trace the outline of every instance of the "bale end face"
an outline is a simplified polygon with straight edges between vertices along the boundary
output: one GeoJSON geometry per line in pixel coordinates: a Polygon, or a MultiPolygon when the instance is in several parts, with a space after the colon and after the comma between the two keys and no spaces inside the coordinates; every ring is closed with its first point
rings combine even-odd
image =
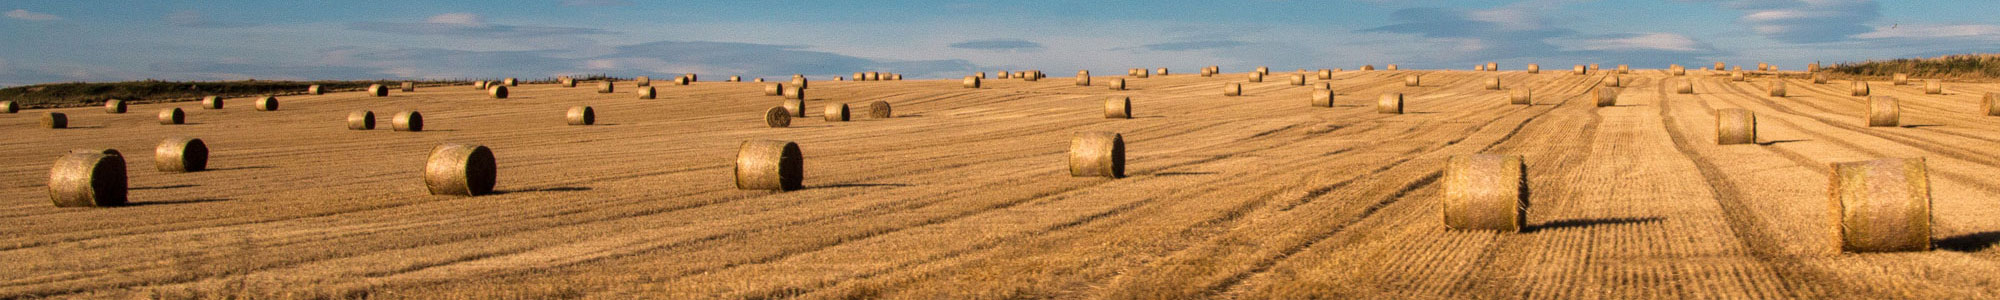
{"type": "Polygon", "coordinates": [[[1869,98],[1870,109],[1867,114],[1868,124],[1869,127],[1894,127],[1899,125],[1900,117],[1900,107],[1897,99],[1889,96],[1875,96],[1869,98]]]}
{"type": "Polygon", "coordinates": [[[1111,119],[1131,119],[1131,103],[1129,97],[1115,97],[1106,101],[1105,108],[1105,117],[1111,119]]]}
{"type": "Polygon", "coordinates": [[[844,103],[832,103],[827,105],[824,111],[824,120],[831,122],[844,122],[850,120],[849,109],[848,105],[844,103]]]}
{"type": "Polygon", "coordinates": [[[1121,134],[1109,132],[1084,132],[1073,138],[1070,150],[1069,170],[1073,177],[1097,177],[1120,178],[1124,177],[1125,164],[1124,143],[1121,134]]]}
{"type": "Polygon", "coordinates": [[[351,130],[372,130],[376,127],[375,116],[371,111],[354,111],[349,114],[347,118],[347,128],[351,130]]]}
{"type": "Polygon", "coordinates": [[[1404,101],[1402,93],[1389,92],[1383,94],[1378,98],[1377,107],[1378,113],[1389,114],[1403,114],[1404,101]]]}
{"type": "Polygon", "coordinates": [[[566,114],[566,118],[568,125],[579,126],[594,125],[595,119],[594,109],[589,106],[577,106],[569,109],[566,114]]]}
{"type": "Polygon", "coordinates": [[[1518,232],[1525,227],[1525,214],[1529,204],[1530,195],[1522,156],[1514,155],[1478,154],[1450,157],[1440,180],[1442,220],[1448,228],[1456,230],[1489,230],[1503,232],[1518,232]]]}
{"type": "Polygon", "coordinates": [[[206,170],[209,159],[209,149],[201,139],[193,138],[169,138],[156,147],[155,160],[158,171],[163,172],[196,172],[206,170]]]}
{"type": "Polygon", "coordinates": [[[1889,158],[1879,160],[1833,164],[1828,191],[1829,224],[1837,250],[1851,252],[1927,251],[1932,248],[1931,200],[1926,167],[1923,158],[1889,158]]]}
{"type": "Polygon", "coordinates": [[[740,146],[734,169],[736,186],[740,189],[749,190],[767,190],[786,191],[802,189],[803,177],[803,159],[802,152],[797,144],[789,141],[763,140],[744,141],[740,146]]]}
{"type": "Polygon", "coordinates": [[[870,117],[876,119],[884,119],[893,118],[893,113],[891,105],[885,101],[875,101],[870,104],[870,117]]]}
{"type": "Polygon", "coordinates": [[[491,193],[496,183],[497,173],[497,162],[490,149],[480,145],[456,144],[445,144],[434,147],[430,152],[424,172],[424,181],[431,195],[479,196],[491,193]]]}
{"type": "Polygon", "coordinates": [[[789,127],[791,120],[791,111],[781,105],[780,107],[773,107],[767,110],[765,117],[766,125],[772,128],[784,128],[789,127]]]}
{"type": "Polygon", "coordinates": [[[424,129],[424,124],[422,116],[418,111],[406,111],[398,114],[392,118],[392,126],[394,131],[400,131],[419,132],[424,129]]]}
{"type": "Polygon", "coordinates": [[[105,151],[72,151],[59,158],[52,167],[48,184],[50,199],[56,207],[106,207],[126,204],[128,187],[126,164],[124,158],[113,150],[105,151]]]}
{"type": "Polygon", "coordinates": [[[1757,142],[1755,113],[1745,109],[1735,108],[1717,110],[1717,125],[1718,145],[1753,144],[1757,142]]]}

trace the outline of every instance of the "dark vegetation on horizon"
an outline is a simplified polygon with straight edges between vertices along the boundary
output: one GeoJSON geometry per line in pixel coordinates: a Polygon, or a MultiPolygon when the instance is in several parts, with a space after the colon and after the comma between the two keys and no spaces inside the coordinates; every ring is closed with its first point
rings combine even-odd
{"type": "MultiPolygon", "coordinates": [[[[50,108],[98,106],[111,99],[125,100],[129,103],[147,103],[195,101],[207,96],[218,96],[226,98],[235,98],[267,95],[280,96],[304,94],[310,85],[321,85],[328,93],[365,90],[370,84],[381,84],[393,88],[400,86],[402,80],[320,81],[279,81],[257,80],[188,82],[145,80],[139,81],[91,83],[83,82],[38,84],[0,89],[0,101],[14,101],[23,108],[50,108]]],[[[420,80],[414,81],[420,87],[468,85],[475,80],[500,80],[495,79],[420,80]]],[[[539,79],[522,78],[523,83],[551,83],[556,81],[556,76],[539,79]]],[[[585,81],[608,78],[605,74],[573,76],[585,81]]]]}
{"type": "Polygon", "coordinates": [[[1889,77],[1896,73],[1907,73],[1913,77],[1926,78],[1957,78],[1961,79],[1980,78],[2000,78],[2000,54],[1962,54],[1925,58],[1909,58],[1878,61],[1874,60],[1855,63],[1839,63],[1830,68],[1831,72],[1863,77],[1889,77]]]}

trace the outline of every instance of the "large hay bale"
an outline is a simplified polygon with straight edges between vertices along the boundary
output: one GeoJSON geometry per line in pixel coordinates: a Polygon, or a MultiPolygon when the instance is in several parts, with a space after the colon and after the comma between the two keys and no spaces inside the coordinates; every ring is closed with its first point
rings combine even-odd
{"type": "Polygon", "coordinates": [[[1312,92],[1311,101],[1311,106],[1316,107],[1334,107],[1334,103],[1336,96],[1335,92],[1331,90],[1316,90],[1312,92]]]}
{"type": "Polygon", "coordinates": [[[375,115],[370,111],[351,111],[347,118],[347,128],[351,130],[371,130],[375,128],[375,115]]]}
{"type": "Polygon", "coordinates": [[[1738,108],[1717,109],[1716,129],[1718,145],[1755,144],[1757,138],[1755,113],[1749,110],[1738,108]]]}
{"type": "Polygon", "coordinates": [[[406,111],[396,114],[392,119],[392,129],[395,131],[400,131],[421,132],[424,128],[424,124],[422,116],[418,111],[406,111]]]}
{"type": "Polygon", "coordinates": [[[179,108],[171,108],[167,109],[163,109],[157,115],[160,125],[180,125],[186,123],[186,113],[179,108]]]}
{"type": "Polygon", "coordinates": [[[1403,93],[1393,92],[1385,92],[1378,97],[1377,108],[1378,113],[1391,114],[1402,114],[1404,105],[1403,93]]]}
{"type": "Polygon", "coordinates": [[[1628,74],[1630,73],[1630,69],[1628,65],[1624,64],[1621,64],[1616,66],[1616,72],[1619,74],[1628,74]]]}
{"type": "Polygon", "coordinates": [[[597,91],[598,93],[605,94],[614,93],[615,86],[613,82],[608,80],[606,81],[600,81],[597,91]]]}
{"type": "Polygon", "coordinates": [[[1530,205],[1530,194],[1525,171],[1524,157],[1518,155],[1475,154],[1451,156],[1447,161],[1440,181],[1441,211],[1445,226],[1455,230],[1489,230],[1503,232],[1518,232],[1525,227],[1527,210],[1530,205]]]}
{"type": "Polygon", "coordinates": [[[594,125],[596,117],[595,119],[594,109],[589,106],[576,106],[569,109],[566,114],[567,125],[579,126],[594,125]]]}
{"type": "Polygon", "coordinates": [[[1389,64],[1387,65],[1386,66],[1386,70],[1392,71],[1399,70],[1399,66],[1396,64],[1389,64]]]}
{"type": "Polygon", "coordinates": [[[1869,110],[1867,113],[1868,126],[1873,127],[1891,127],[1898,126],[1900,122],[1900,106],[1896,98],[1888,96],[1874,96],[1869,98],[1869,110]]]}
{"type": "MultiPolygon", "coordinates": [[[[650,77],[646,76],[636,76],[634,80],[635,87],[646,87],[650,86],[650,77]]],[[[737,77],[732,76],[732,79],[735,79],[737,77]]]]}
{"type": "Polygon", "coordinates": [[[1069,164],[1070,174],[1074,177],[1100,177],[1119,178],[1124,177],[1125,163],[1124,142],[1121,134],[1109,132],[1082,132],[1073,138],[1069,152],[1070,159],[1069,164]]]}
{"type": "Polygon", "coordinates": [[[127,112],[127,105],[124,100],[113,99],[105,101],[104,107],[107,114],[122,114],[127,112]]]}
{"type": "Polygon", "coordinates": [[[784,89],[784,84],[780,83],[766,83],[764,89],[765,95],[770,96],[781,96],[784,89]]]}
{"type": "Polygon", "coordinates": [[[443,144],[433,148],[428,157],[424,172],[424,181],[431,195],[477,196],[491,193],[497,181],[497,163],[494,155],[489,148],[481,145],[461,144],[443,144]]]}
{"type": "Polygon", "coordinates": [[[964,88],[969,88],[976,89],[981,87],[981,81],[978,77],[974,76],[967,76],[962,80],[962,84],[964,88]]]}
{"type": "Polygon", "coordinates": [[[1823,73],[1814,73],[1812,76],[1812,80],[1814,84],[1824,84],[1828,83],[1829,79],[1827,75],[1823,73]]]}
{"type": "Polygon", "coordinates": [[[1322,80],[1331,80],[1333,75],[1333,71],[1328,69],[1319,69],[1317,73],[1317,79],[1322,80]]]}
{"type": "Polygon", "coordinates": [[[275,111],[279,109],[279,101],[273,96],[264,96],[253,102],[255,110],[260,111],[275,111]]]}
{"type": "Polygon", "coordinates": [[[216,96],[207,96],[203,98],[201,107],[205,109],[223,109],[225,106],[225,101],[223,98],[216,96]]]}
{"type": "Polygon", "coordinates": [[[1615,88],[1602,87],[1593,90],[1593,97],[1596,101],[1596,106],[1601,107],[1616,106],[1616,100],[1618,96],[1619,90],[1615,88]]]}
{"type": "Polygon", "coordinates": [[[367,92],[374,97],[385,97],[389,94],[387,88],[380,84],[372,84],[368,87],[367,92]]]}
{"type": "Polygon", "coordinates": [[[1373,65],[1365,65],[1360,68],[1360,70],[1365,71],[1372,71],[1376,69],[1373,65]]]}
{"type": "Polygon", "coordinates": [[[806,99],[804,90],[806,89],[799,85],[787,86],[782,95],[787,99],[798,99],[802,100],[806,99]]]}
{"type": "Polygon", "coordinates": [[[44,127],[52,129],[63,129],[68,127],[68,119],[66,114],[57,112],[45,112],[41,119],[41,123],[44,127]]]}
{"type": "Polygon", "coordinates": [[[639,96],[639,99],[657,99],[657,92],[655,87],[647,86],[645,87],[640,87],[638,92],[639,96]]]}
{"type": "Polygon", "coordinates": [[[1406,87],[1415,87],[1420,86],[1420,76],[1415,74],[1409,74],[1404,77],[1404,83],[1406,87]]]}
{"type": "Polygon", "coordinates": [[[1113,78],[1108,86],[1110,90],[1126,90],[1126,82],[1124,78],[1113,78]]]}
{"type": "Polygon", "coordinates": [[[415,83],[410,81],[401,82],[400,90],[403,92],[414,92],[416,88],[415,83]]]}
{"type": "Polygon", "coordinates": [[[1993,92],[1989,92],[1984,95],[1982,105],[1983,105],[1984,113],[1989,116],[2000,116],[2000,93],[1993,92]]]}
{"type": "Polygon", "coordinates": [[[1736,82],[1741,82],[1746,81],[1746,75],[1742,72],[1738,71],[1730,73],[1730,80],[1736,82]]]}
{"type": "Polygon", "coordinates": [[[1776,97],[1784,97],[1787,95],[1786,86],[1786,82],[1782,80],[1773,80],[1770,84],[1768,88],[1769,96],[1776,97]]]}
{"type": "Polygon", "coordinates": [[[1306,76],[1302,74],[1295,74],[1290,77],[1290,81],[1291,85],[1298,86],[1304,86],[1307,82],[1306,76]]]}
{"type": "Polygon", "coordinates": [[[1869,86],[1866,81],[1855,80],[1853,84],[1852,91],[1852,96],[1870,96],[1870,90],[1869,86]]]}
{"type": "Polygon", "coordinates": [[[511,77],[507,78],[506,78],[502,81],[502,85],[511,87],[518,86],[519,81],[515,78],[511,77]]]}
{"type": "Polygon", "coordinates": [[[321,85],[314,84],[316,85],[309,85],[307,93],[311,95],[322,95],[326,92],[321,85]]]}
{"type": "Polygon", "coordinates": [[[1925,85],[1924,90],[1926,94],[1938,95],[1943,93],[1943,89],[1942,85],[1940,81],[1936,79],[1929,79],[1925,81],[1925,85]]]}
{"type": "Polygon", "coordinates": [[[893,118],[893,111],[890,103],[878,100],[870,103],[870,117],[876,119],[884,119],[893,118]]]}
{"type": "Polygon", "coordinates": [[[52,166],[48,183],[49,196],[56,207],[107,207],[127,204],[128,185],[125,159],[113,149],[103,151],[72,151],[59,158],[52,166]]]}
{"type": "Polygon", "coordinates": [[[1586,75],[1587,71],[1586,66],[1582,65],[1577,65],[1573,67],[1572,74],[1575,75],[1586,75]]]}
{"type": "Polygon", "coordinates": [[[1246,75],[1248,80],[1248,82],[1259,83],[1263,81],[1265,75],[1262,73],[1253,72],[1246,75]]]}
{"type": "Polygon", "coordinates": [[[1531,88],[1518,88],[1510,91],[1509,98],[1511,104],[1532,105],[1533,103],[1533,96],[1531,88]]]}
{"type": "Polygon", "coordinates": [[[1528,64],[1526,67],[1527,72],[1531,74],[1539,74],[1540,70],[1540,68],[1539,64],[1528,64]]]}
{"type": "Polygon", "coordinates": [[[825,107],[823,115],[825,120],[829,122],[844,122],[850,120],[850,111],[848,105],[845,103],[830,103],[825,107]]]}
{"type": "Polygon", "coordinates": [[[154,157],[157,169],[161,172],[196,172],[206,170],[209,159],[209,149],[201,139],[195,138],[178,137],[167,139],[157,146],[154,157]]]}
{"type": "Polygon", "coordinates": [[[1235,83],[1226,83],[1224,88],[1223,95],[1228,96],[1240,96],[1242,93],[1242,87],[1240,83],[1235,83]]]}
{"type": "Polygon", "coordinates": [[[1088,70],[1079,70],[1076,77],[1075,81],[1075,85],[1080,86],[1087,86],[1091,85],[1091,81],[1090,74],[1088,70]]]}
{"type": "Polygon", "coordinates": [[[1906,73],[1894,73],[1892,78],[1892,85],[1897,86],[1908,85],[1909,75],[1906,73]]]}
{"type": "Polygon", "coordinates": [[[1488,63],[1484,65],[1485,70],[1488,71],[1499,71],[1498,67],[1497,62],[1488,62],[1488,63]]]}
{"type": "Polygon", "coordinates": [[[1485,89],[1490,90],[1498,90],[1502,89],[1500,78],[1497,76],[1493,76],[1495,77],[1490,77],[1485,80],[1485,89]]]}
{"type": "Polygon", "coordinates": [[[19,112],[19,106],[13,101],[0,101],[0,113],[8,113],[10,114],[19,112]]]}
{"type": "Polygon", "coordinates": [[[804,100],[796,99],[786,100],[781,103],[781,107],[785,107],[792,117],[805,117],[804,107],[805,105],[804,100]]]}
{"type": "Polygon", "coordinates": [[[1886,158],[1875,160],[1832,164],[1828,190],[1829,226],[1834,234],[1833,240],[1839,251],[1859,252],[1928,251],[1932,246],[1932,203],[1926,165],[1924,158],[1886,158]]]}
{"type": "Polygon", "coordinates": [[[1693,85],[1693,80],[1681,80],[1676,82],[1676,93],[1681,94],[1693,94],[1694,90],[1693,85]]]}
{"type": "Polygon", "coordinates": [[[734,167],[735,182],[738,189],[751,190],[765,190],[788,191],[803,188],[803,157],[800,148],[794,142],[771,140],[751,140],[741,143],[734,167]]]}
{"type": "Polygon", "coordinates": [[[765,120],[768,126],[772,128],[782,128],[789,127],[792,118],[790,110],[783,106],[769,108],[765,116],[765,120]]]}
{"type": "Polygon", "coordinates": [[[504,86],[494,86],[489,89],[489,96],[494,99],[505,99],[509,97],[509,92],[508,87],[504,86]]]}

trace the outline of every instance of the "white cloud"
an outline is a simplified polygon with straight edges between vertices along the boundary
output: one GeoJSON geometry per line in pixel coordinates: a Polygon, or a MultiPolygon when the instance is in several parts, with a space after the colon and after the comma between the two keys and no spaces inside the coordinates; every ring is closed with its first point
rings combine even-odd
{"type": "Polygon", "coordinates": [[[484,26],[483,18],[478,15],[470,13],[447,13],[433,16],[426,19],[426,23],[445,25],[470,26],[484,26]]]}
{"type": "Polygon", "coordinates": [[[1904,25],[1881,26],[1874,28],[1874,31],[1857,35],[1854,37],[1865,39],[1955,39],[1984,40],[2000,40],[2000,26],[1983,24],[1953,24],[1949,25],[1937,24],[1908,24],[1904,25]]]}
{"type": "Polygon", "coordinates": [[[1659,50],[1683,52],[1701,51],[1704,47],[1698,42],[1687,36],[1671,33],[1647,33],[1627,37],[1584,40],[1581,49],[1588,50],[1659,50]]]}
{"type": "Polygon", "coordinates": [[[31,21],[44,21],[61,20],[61,17],[51,14],[28,11],[23,9],[16,9],[3,14],[8,18],[31,21]]]}

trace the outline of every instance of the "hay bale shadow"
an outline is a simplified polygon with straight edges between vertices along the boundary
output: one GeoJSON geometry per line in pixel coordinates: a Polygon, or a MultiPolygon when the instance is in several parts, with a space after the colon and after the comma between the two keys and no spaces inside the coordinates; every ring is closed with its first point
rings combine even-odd
{"type": "Polygon", "coordinates": [[[1761,146],[1768,146],[1783,143],[1789,143],[1798,142],[1811,141],[1808,139],[1793,139],[1789,140],[1774,140],[1755,143],[1761,146]]]}
{"type": "Polygon", "coordinates": [[[1976,233],[1956,236],[1937,240],[1933,242],[1937,248],[1951,251],[1966,252],[1976,252],[1985,250],[1992,247],[1997,243],[2000,243],[2000,231],[1988,231],[1976,233]]]}
{"type": "Polygon", "coordinates": [[[832,188],[868,187],[908,187],[913,185],[908,184],[892,183],[885,184],[869,183],[845,183],[841,184],[832,184],[807,187],[811,189],[832,188]]]}
{"type": "Polygon", "coordinates": [[[1654,216],[1656,217],[1647,217],[1633,218],[1629,217],[1611,218],[1598,218],[1568,219],[1551,221],[1536,225],[1530,226],[1522,231],[1524,233],[1531,233],[1546,230],[1572,228],[1580,228],[1613,225],[1638,224],[1660,222],[1666,218],[1654,216]]]}
{"type": "Polygon", "coordinates": [[[592,188],[584,187],[551,187],[547,188],[534,188],[510,190],[500,191],[502,190],[496,190],[491,193],[493,195],[498,195],[514,193],[552,192],[567,192],[586,191],[593,190],[592,188]]]}
{"type": "Polygon", "coordinates": [[[196,187],[200,185],[184,184],[178,185],[159,186],[149,187],[132,187],[127,190],[154,190],[177,189],[181,188],[196,187]]]}
{"type": "Polygon", "coordinates": [[[165,205],[189,204],[228,201],[233,200],[226,198],[204,198],[202,199],[176,200],[170,201],[129,202],[119,207],[135,207],[142,206],[165,205]]]}

